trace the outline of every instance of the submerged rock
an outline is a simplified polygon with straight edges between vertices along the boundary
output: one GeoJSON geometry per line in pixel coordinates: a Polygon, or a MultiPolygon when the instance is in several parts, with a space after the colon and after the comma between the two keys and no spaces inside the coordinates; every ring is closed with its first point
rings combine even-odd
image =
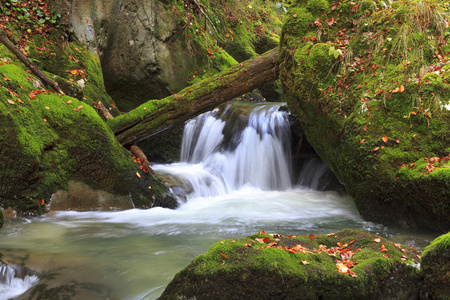
{"type": "Polygon", "coordinates": [[[159,299],[371,299],[417,299],[421,291],[418,251],[412,248],[393,243],[383,238],[357,230],[344,230],[335,234],[312,236],[290,237],[261,233],[235,240],[222,241],[215,244],[204,254],[199,255],[186,268],[176,275],[159,299]]]}
{"type": "Polygon", "coordinates": [[[317,153],[329,166],[354,200],[357,207],[364,219],[394,226],[421,228],[442,232],[450,231],[450,108],[450,95],[448,55],[450,48],[448,41],[448,11],[444,2],[431,6],[422,1],[394,1],[387,4],[383,1],[364,1],[357,3],[347,0],[339,2],[323,0],[298,0],[293,3],[283,29],[280,57],[282,82],[289,107],[299,119],[307,138],[317,153]]]}

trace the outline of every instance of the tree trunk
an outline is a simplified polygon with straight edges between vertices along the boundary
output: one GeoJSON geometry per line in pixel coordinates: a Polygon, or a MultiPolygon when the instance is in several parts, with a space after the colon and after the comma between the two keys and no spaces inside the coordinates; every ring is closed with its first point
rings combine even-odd
{"type": "Polygon", "coordinates": [[[64,93],[58,85],[58,84],[50,79],[32,62],[26,57],[24,53],[13,44],[9,39],[6,34],[0,32],[0,41],[21,60],[28,68],[46,84],[53,88],[54,90],[60,94],[64,95],[64,93]]]}
{"type": "Polygon", "coordinates": [[[216,76],[207,79],[183,90],[179,93],[160,100],[151,100],[145,103],[133,110],[125,114],[108,121],[108,124],[114,132],[119,142],[124,145],[128,145],[139,141],[164,130],[175,124],[185,121],[213,108],[217,105],[248,92],[268,82],[275,81],[278,77],[278,64],[277,59],[278,53],[278,49],[273,49],[255,58],[236,65],[229,69],[220,73],[216,76]]]}

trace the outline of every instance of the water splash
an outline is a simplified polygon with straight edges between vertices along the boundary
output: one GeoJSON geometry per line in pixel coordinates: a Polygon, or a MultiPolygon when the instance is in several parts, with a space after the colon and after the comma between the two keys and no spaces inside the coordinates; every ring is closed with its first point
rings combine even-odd
{"type": "Polygon", "coordinates": [[[9,299],[21,295],[38,282],[38,277],[30,272],[19,266],[13,265],[7,265],[0,263],[0,299],[9,299]]]}

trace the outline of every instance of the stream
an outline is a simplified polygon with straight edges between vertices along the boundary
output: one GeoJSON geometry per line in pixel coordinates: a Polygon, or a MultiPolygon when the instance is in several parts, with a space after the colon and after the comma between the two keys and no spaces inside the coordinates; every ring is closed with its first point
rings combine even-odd
{"type": "Polygon", "coordinates": [[[158,207],[146,210],[134,209],[123,211],[57,212],[30,219],[7,220],[0,232],[0,252],[3,261],[12,262],[10,266],[0,265],[0,299],[53,299],[64,294],[70,299],[157,299],[171,279],[199,254],[205,252],[215,242],[243,237],[261,231],[286,235],[304,235],[336,232],[345,228],[357,228],[384,236],[391,240],[419,248],[426,246],[437,235],[424,232],[391,228],[362,220],[350,196],[326,188],[330,170],[317,158],[307,159],[298,172],[292,169],[293,160],[290,130],[286,112],[279,110],[280,104],[227,105],[189,121],[185,126],[180,162],[168,165],[152,165],[155,171],[178,182],[177,192],[180,196],[180,207],[174,210],[158,207]]]}

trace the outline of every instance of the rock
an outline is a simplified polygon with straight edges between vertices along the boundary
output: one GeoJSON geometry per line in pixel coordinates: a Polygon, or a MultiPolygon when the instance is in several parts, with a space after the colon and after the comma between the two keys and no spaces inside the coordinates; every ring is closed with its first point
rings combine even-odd
{"type": "Polygon", "coordinates": [[[171,281],[159,299],[323,299],[417,299],[421,288],[417,254],[416,250],[386,240],[375,235],[356,230],[344,230],[334,235],[327,235],[288,237],[260,233],[244,238],[219,242],[211,246],[207,252],[197,257],[171,281]],[[347,265],[356,264],[348,270],[342,263],[342,257],[348,258],[347,265]]]}
{"type": "Polygon", "coordinates": [[[66,34],[80,41],[99,54],[101,58],[106,89],[117,103],[120,110],[128,111],[151,99],[161,99],[177,92],[194,82],[211,76],[218,72],[228,68],[239,61],[254,57],[269,50],[278,45],[278,35],[281,30],[281,17],[285,11],[268,4],[256,15],[244,0],[231,4],[224,2],[220,4],[214,1],[157,1],[127,0],[119,2],[111,0],[74,0],[69,2],[62,0],[51,0],[52,5],[63,16],[62,21],[68,29],[66,34]],[[249,14],[262,21],[248,20],[249,14]]]}
{"type": "Polygon", "coordinates": [[[450,299],[450,232],[443,235],[434,240],[430,245],[426,247],[422,257],[422,267],[425,286],[430,298],[438,300],[450,299]]]}
{"type": "MultiPolygon", "coordinates": [[[[58,76],[67,76],[65,80],[81,75],[88,79],[84,91],[86,101],[46,91],[37,91],[33,85],[35,77],[26,72],[23,66],[4,46],[0,44],[0,57],[7,58],[9,64],[0,64],[0,73],[8,79],[0,90],[0,160],[2,167],[0,171],[0,206],[5,208],[12,207],[20,216],[29,215],[38,215],[46,212],[46,207],[52,194],[60,190],[69,190],[69,181],[79,182],[88,186],[101,196],[109,195],[105,198],[118,200],[122,197],[133,200],[133,204],[117,205],[118,208],[163,206],[173,208],[177,206],[177,202],[168,194],[166,186],[153,174],[143,174],[138,163],[134,162],[129,152],[118,143],[113,133],[90,104],[105,95],[102,78],[89,74],[98,70],[93,67],[95,62],[89,52],[81,45],[65,43],[58,44],[60,48],[66,47],[65,52],[80,58],[78,63],[60,60],[57,66],[50,58],[46,65],[58,72],[58,76]],[[70,66],[77,70],[72,72],[70,66]],[[94,98],[91,93],[96,93],[94,98]]],[[[67,209],[78,209],[74,206],[67,209]]],[[[107,205],[114,204],[110,200],[107,205]]],[[[52,52],[62,51],[56,49],[52,52]]]]}
{"type": "Polygon", "coordinates": [[[450,52],[447,36],[441,29],[446,27],[446,23],[437,16],[446,14],[445,5],[428,6],[424,8],[421,1],[412,1],[406,5],[400,2],[393,2],[388,5],[381,1],[366,1],[356,4],[348,0],[340,2],[321,0],[301,0],[293,3],[283,29],[280,58],[281,66],[281,78],[287,101],[291,110],[299,119],[307,139],[317,153],[329,166],[354,200],[359,211],[364,219],[393,226],[420,228],[447,233],[450,229],[450,155],[450,109],[450,87],[447,80],[449,67],[445,53],[450,52]],[[434,20],[429,22],[425,21],[424,14],[416,13],[423,8],[434,20]]]}

